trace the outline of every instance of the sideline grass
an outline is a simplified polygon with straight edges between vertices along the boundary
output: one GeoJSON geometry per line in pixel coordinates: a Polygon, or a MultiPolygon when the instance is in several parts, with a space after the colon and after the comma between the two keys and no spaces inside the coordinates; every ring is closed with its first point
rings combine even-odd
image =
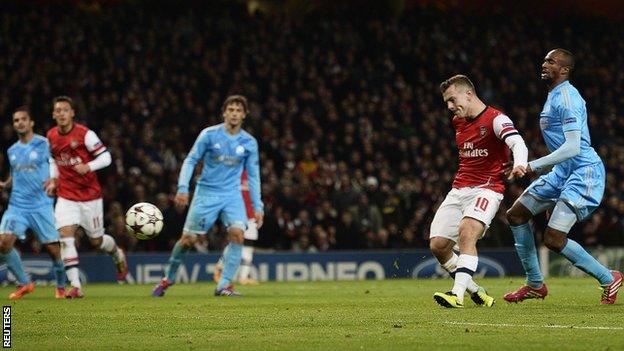
{"type": "Polygon", "coordinates": [[[34,293],[14,302],[5,299],[14,287],[0,289],[6,305],[12,305],[12,347],[17,350],[275,350],[468,350],[515,350],[527,348],[539,350],[624,350],[624,297],[612,306],[599,306],[600,293],[594,280],[588,279],[548,279],[550,294],[544,301],[529,301],[519,304],[507,304],[501,299],[504,293],[518,287],[522,282],[521,278],[483,279],[479,281],[498,301],[492,308],[476,307],[467,296],[465,309],[443,309],[432,301],[433,292],[450,290],[451,280],[400,280],[337,282],[265,283],[255,287],[239,287],[245,296],[241,298],[216,298],[212,296],[214,284],[176,284],[160,299],[150,297],[151,285],[132,285],[92,284],[84,288],[87,298],[80,300],[54,300],[52,287],[37,287],[34,293]]]}

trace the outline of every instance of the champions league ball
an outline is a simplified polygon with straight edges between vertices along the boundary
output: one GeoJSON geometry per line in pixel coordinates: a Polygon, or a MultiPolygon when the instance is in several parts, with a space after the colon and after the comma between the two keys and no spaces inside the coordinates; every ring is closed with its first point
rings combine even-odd
{"type": "Polygon", "coordinates": [[[151,239],[159,235],[164,225],[162,213],[156,206],[150,203],[141,202],[134,205],[127,211],[125,218],[125,223],[127,231],[130,235],[140,240],[146,240],[151,239]]]}

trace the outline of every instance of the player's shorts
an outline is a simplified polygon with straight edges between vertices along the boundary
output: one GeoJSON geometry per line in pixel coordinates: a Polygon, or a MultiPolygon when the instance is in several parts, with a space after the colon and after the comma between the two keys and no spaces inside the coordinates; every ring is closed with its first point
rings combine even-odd
{"type": "Polygon", "coordinates": [[[462,218],[467,217],[473,218],[481,222],[485,225],[484,235],[497,212],[504,195],[489,189],[474,187],[465,187],[458,189],[454,188],[449,192],[444,200],[437,210],[431,225],[430,233],[430,237],[443,237],[451,240],[457,243],[459,238],[459,225],[462,218]]]}
{"type": "Polygon", "coordinates": [[[183,232],[193,234],[206,234],[209,229],[213,226],[218,217],[227,228],[233,227],[245,231],[247,219],[243,198],[241,193],[231,194],[216,194],[201,186],[197,186],[185,222],[183,232]]]}
{"type": "Polygon", "coordinates": [[[82,227],[90,238],[97,238],[103,236],[104,232],[103,219],[103,202],[102,198],[89,201],[79,202],[81,201],[74,201],[58,197],[55,208],[56,228],[58,229],[66,226],[77,225],[82,227]]]}
{"type": "Polygon", "coordinates": [[[244,233],[244,239],[249,240],[254,240],[254,241],[258,239],[258,231],[257,224],[255,218],[252,218],[247,220],[247,228],[244,233]]]}
{"type": "Polygon", "coordinates": [[[18,239],[23,240],[26,238],[26,229],[31,228],[37,236],[40,243],[45,244],[51,243],[59,241],[59,234],[54,225],[55,221],[52,206],[47,206],[43,208],[35,210],[30,210],[20,209],[9,206],[2,217],[0,224],[0,233],[10,233],[15,235],[18,239]]]}
{"type": "Polygon", "coordinates": [[[555,170],[541,176],[532,183],[525,191],[517,201],[521,202],[534,216],[554,207],[558,201],[562,201],[572,209],[576,215],[578,222],[586,219],[601,203],[605,187],[605,169],[603,163],[599,163],[593,165],[582,167],[576,170],[568,177],[564,178],[557,174],[555,170]]]}

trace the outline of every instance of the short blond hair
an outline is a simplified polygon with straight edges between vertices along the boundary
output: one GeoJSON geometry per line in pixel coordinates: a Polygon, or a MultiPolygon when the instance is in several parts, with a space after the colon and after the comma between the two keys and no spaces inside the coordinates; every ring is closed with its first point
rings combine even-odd
{"type": "Polygon", "coordinates": [[[474,85],[468,77],[464,75],[458,74],[459,75],[455,75],[444,81],[440,84],[440,89],[441,93],[444,93],[451,85],[462,86],[463,86],[469,89],[475,93],[476,93],[474,85]]]}

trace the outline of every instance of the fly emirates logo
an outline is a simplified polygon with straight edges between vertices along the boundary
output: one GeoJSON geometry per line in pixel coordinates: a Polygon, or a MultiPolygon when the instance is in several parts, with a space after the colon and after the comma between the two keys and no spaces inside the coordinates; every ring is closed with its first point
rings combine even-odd
{"type": "Polygon", "coordinates": [[[79,156],[72,157],[68,154],[62,153],[60,159],[56,159],[56,161],[57,165],[62,166],[72,166],[77,165],[83,163],[81,157],[79,156]]]}
{"type": "Polygon", "coordinates": [[[488,150],[486,149],[476,149],[474,148],[474,144],[471,142],[464,142],[462,149],[460,151],[460,156],[465,157],[487,157],[488,155],[488,150]]]}

